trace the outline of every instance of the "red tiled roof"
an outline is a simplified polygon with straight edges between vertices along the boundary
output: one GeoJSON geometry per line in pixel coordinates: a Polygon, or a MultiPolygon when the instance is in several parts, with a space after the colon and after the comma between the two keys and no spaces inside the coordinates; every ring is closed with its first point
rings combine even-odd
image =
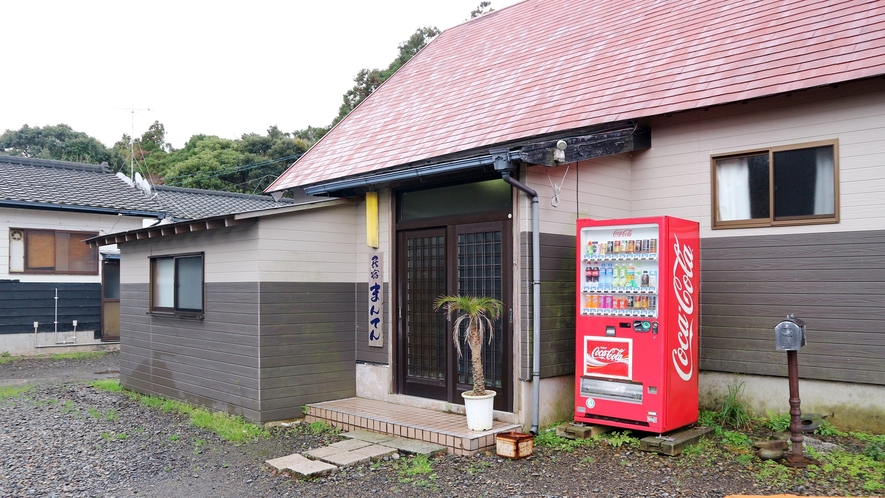
{"type": "Polygon", "coordinates": [[[663,0],[640,2],[601,0],[527,0],[444,31],[266,189],[272,191],[368,173],[538,135],[738,101],[885,74],[885,2],[873,0],[663,0]]]}

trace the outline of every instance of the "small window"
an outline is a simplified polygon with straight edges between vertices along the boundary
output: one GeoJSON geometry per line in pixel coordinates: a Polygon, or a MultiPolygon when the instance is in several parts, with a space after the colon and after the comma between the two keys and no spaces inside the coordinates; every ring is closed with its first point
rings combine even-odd
{"type": "Polygon", "coordinates": [[[814,223],[834,223],[838,221],[838,188],[837,145],[834,141],[828,143],[778,148],[745,154],[713,157],[713,228],[737,228],[814,223]]]}
{"type": "Polygon", "coordinates": [[[14,228],[9,231],[10,240],[9,267],[11,273],[97,275],[99,258],[98,247],[87,244],[83,241],[99,234],[92,232],[43,230],[14,228]]]}
{"type": "Polygon", "coordinates": [[[151,312],[196,315],[202,315],[203,311],[203,289],[204,285],[203,270],[203,254],[190,254],[184,255],[151,258],[151,312]]]}

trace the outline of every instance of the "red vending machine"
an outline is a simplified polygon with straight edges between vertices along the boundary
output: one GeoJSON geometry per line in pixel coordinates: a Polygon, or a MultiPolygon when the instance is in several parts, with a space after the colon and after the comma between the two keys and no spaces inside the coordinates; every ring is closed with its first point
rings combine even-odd
{"type": "Polygon", "coordinates": [[[660,433],[667,432],[696,422],[698,418],[698,379],[699,223],[671,217],[655,217],[601,221],[583,219],[577,220],[577,287],[575,421],[660,433]]]}

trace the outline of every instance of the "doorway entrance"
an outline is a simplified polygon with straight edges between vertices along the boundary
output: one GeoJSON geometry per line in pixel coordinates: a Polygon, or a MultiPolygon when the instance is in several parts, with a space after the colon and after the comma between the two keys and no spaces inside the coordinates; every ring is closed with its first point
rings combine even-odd
{"type": "Polygon", "coordinates": [[[102,267],[101,338],[102,342],[114,342],[120,340],[120,259],[104,259],[102,262],[102,267]]]}
{"type": "Polygon", "coordinates": [[[493,297],[504,302],[503,316],[495,321],[491,342],[483,345],[483,360],[487,387],[496,391],[495,409],[513,411],[511,292],[512,254],[510,210],[511,187],[501,180],[482,182],[416,191],[402,192],[398,195],[397,248],[397,384],[400,393],[463,404],[461,393],[472,388],[469,349],[462,344],[462,357],[458,357],[450,322],[442,311],[435,310],[433,304],[439,296],[456,294],[493,297]]]}

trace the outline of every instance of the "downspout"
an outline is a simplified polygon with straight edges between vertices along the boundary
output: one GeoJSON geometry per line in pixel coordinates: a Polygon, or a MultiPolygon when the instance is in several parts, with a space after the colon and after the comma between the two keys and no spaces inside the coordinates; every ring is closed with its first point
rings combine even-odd
{"type": "Polygon", "coordinates": [[[540,387],[540,312],[541,294],[540,289],[541,279],[540,275],[539,212],[539,200],[537,192],[512,177],[511,174],[517,167],[510,161],[509,150],[489,150],[493,157],[496,171],[500,171],[505,182],[530,196],[532,205],[532,253],[533,317],[532,388],[532,424],[530,432],[537,435],[539,431],[540,387]]]}

